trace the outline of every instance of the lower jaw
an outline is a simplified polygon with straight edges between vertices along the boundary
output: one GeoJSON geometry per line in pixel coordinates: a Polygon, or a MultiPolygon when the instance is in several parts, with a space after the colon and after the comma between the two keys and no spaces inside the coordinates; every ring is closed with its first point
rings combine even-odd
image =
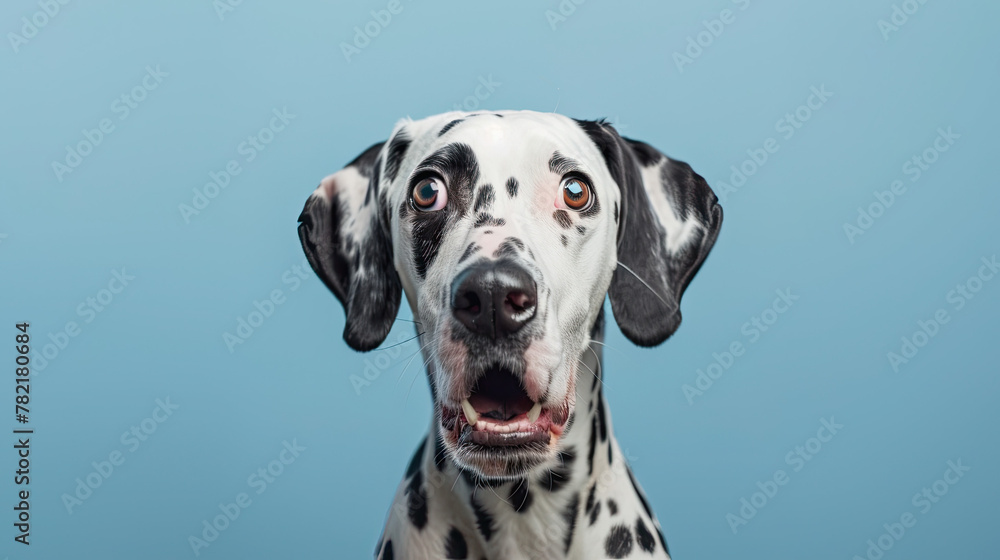
{"type": "Polygon", "coordinates": [[[470,425],[464,425],[457,439],[458,445],[471,444],[488,447],[518,447],[533,444],[548,444],[554,438],[549,430],[525,432],[502,433],[474,430],[470,425]]]}
{"type": "Polygon", "coordinates": [[[441,416],[441,427],[443,439],[452,444],[453,456],[458,466],[486,479],[513,480],[524,476],[530,471],[548,461],[555,455],[556,444],[566,427],[565,420],[568,410],[556,415],[558,423],[551,422],[534,430],[506,433],[492,431],[476,430],[465,421],[463,416],[441,416]]]}

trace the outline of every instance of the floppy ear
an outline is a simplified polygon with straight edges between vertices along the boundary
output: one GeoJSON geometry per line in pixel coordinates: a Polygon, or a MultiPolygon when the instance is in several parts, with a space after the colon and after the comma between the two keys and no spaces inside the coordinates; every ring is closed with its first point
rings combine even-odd
{"type": "Polygon", "coordinates": [[[372,146],[341,170],[325,178],[308,199],[299,218],[298,233],[305,253],[312,268],[343,305],[346,313],[344,339],[354,350],[365,351],[373,349],[383,342],[392,326],[401,300],[401,283],[393,262],[393,251],[387,213],[383,211],[379,188],[383,162],[382,152],[383,142],[372,146]]]}
{"type": "Polygon", "coordinates": [[[680,302],[682,294],[701,266],[714,244],[722,223],[722,210],[714,193],[704,179],[683,162],[671,159],[647,144],[623,138],[610,126],[600,121],[582,121],[581,125],[601,151],[611,173],[621,190],[621,206],[618,225],[618,265],[613,276],[609,290],[613,313],[620,328],[628,339],[639,346],[656,346],[675,333],[681,321],[680,302]]]}

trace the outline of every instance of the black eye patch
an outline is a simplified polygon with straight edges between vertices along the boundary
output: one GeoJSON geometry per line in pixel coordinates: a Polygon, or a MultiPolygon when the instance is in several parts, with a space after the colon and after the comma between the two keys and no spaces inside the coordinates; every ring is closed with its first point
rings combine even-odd
{"type": "Polygon", "coordinates": [[[399,210],[401,218],[409,217],[412,221],[412,258],[418,277],[423,278],[436,257],[445,232],[462,216],[466,214],[472,203],[472,189],[478,180],[480,174],[477,160],[471,147],[462,143],[452,143],[441,148],[423,160],[413,172],[407,192],[429,174],[439,174],[446,178],[448,193],[448,203],[443,209],[433,212],[420,212],[412,209],[408,195],[402,202],[399,210]]]}

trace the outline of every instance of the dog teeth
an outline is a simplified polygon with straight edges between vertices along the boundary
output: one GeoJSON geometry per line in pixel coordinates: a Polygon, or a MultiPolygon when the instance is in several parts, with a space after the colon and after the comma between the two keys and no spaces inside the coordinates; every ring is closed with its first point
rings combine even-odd
{"type": "Polygon", "coordinates": [[[462,401],[461,405],[466,417],[467,423],[470,425],[475,426],[478,421],[478,415],[477,413],[467,398],[462,401]]]}
{"type": "Polygon", "coordinates": [[[539,417],[542,409],[541,405],[539,403],[535,403],[529,411],[527,415],[529,423],[534,424],[539,417]]]}

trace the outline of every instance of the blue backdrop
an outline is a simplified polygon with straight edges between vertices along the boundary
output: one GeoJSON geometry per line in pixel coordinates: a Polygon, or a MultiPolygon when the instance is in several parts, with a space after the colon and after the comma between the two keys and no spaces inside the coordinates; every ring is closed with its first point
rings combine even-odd
{"type": "MultiPolygon", "coordinates": [[[[370,556],[405,463],[430,422],[430,397],[418,359],[403,372],[416,343],[362,355],[345,347],[341,307],[306,266],[295,231],[297,214],[318,181],[388,134],[398,117],[421,117],[457,107],[554,111],[580,118],[608,117],[624,134],[651,143],[704,175],[723,201],[725,220],[717,245],[683,299],[684,324],[673,338],[655,350],[636,349],[610,326],[605,381],[618,437],[652,500],[675,558],[984,558],[995,554],[998,497],[997,337],[1000,302],[997,152],[1000,3],[983,1],[701,2],[523,1],[496,3],[367,0],[355,3],[218,1],[140,3],[19,0],[0,7],[3,127],[0,137],[0,279],[4,430],[30,428],[30,485],[14,485],[18,438],[8,431],[0,454],[1,558],[361,558],[370,556]],[[28,423],[15,421],[15,322],[29,321],[32,368],[28,423]],[[30,547],[16,542],[17,491],[30,490],[30,547]],[[226,512],[234,518],[214,533],[204,525],[226,512]]],[[[398,322],[386,345],[411,336],[413,324],[398,322]]]]}

